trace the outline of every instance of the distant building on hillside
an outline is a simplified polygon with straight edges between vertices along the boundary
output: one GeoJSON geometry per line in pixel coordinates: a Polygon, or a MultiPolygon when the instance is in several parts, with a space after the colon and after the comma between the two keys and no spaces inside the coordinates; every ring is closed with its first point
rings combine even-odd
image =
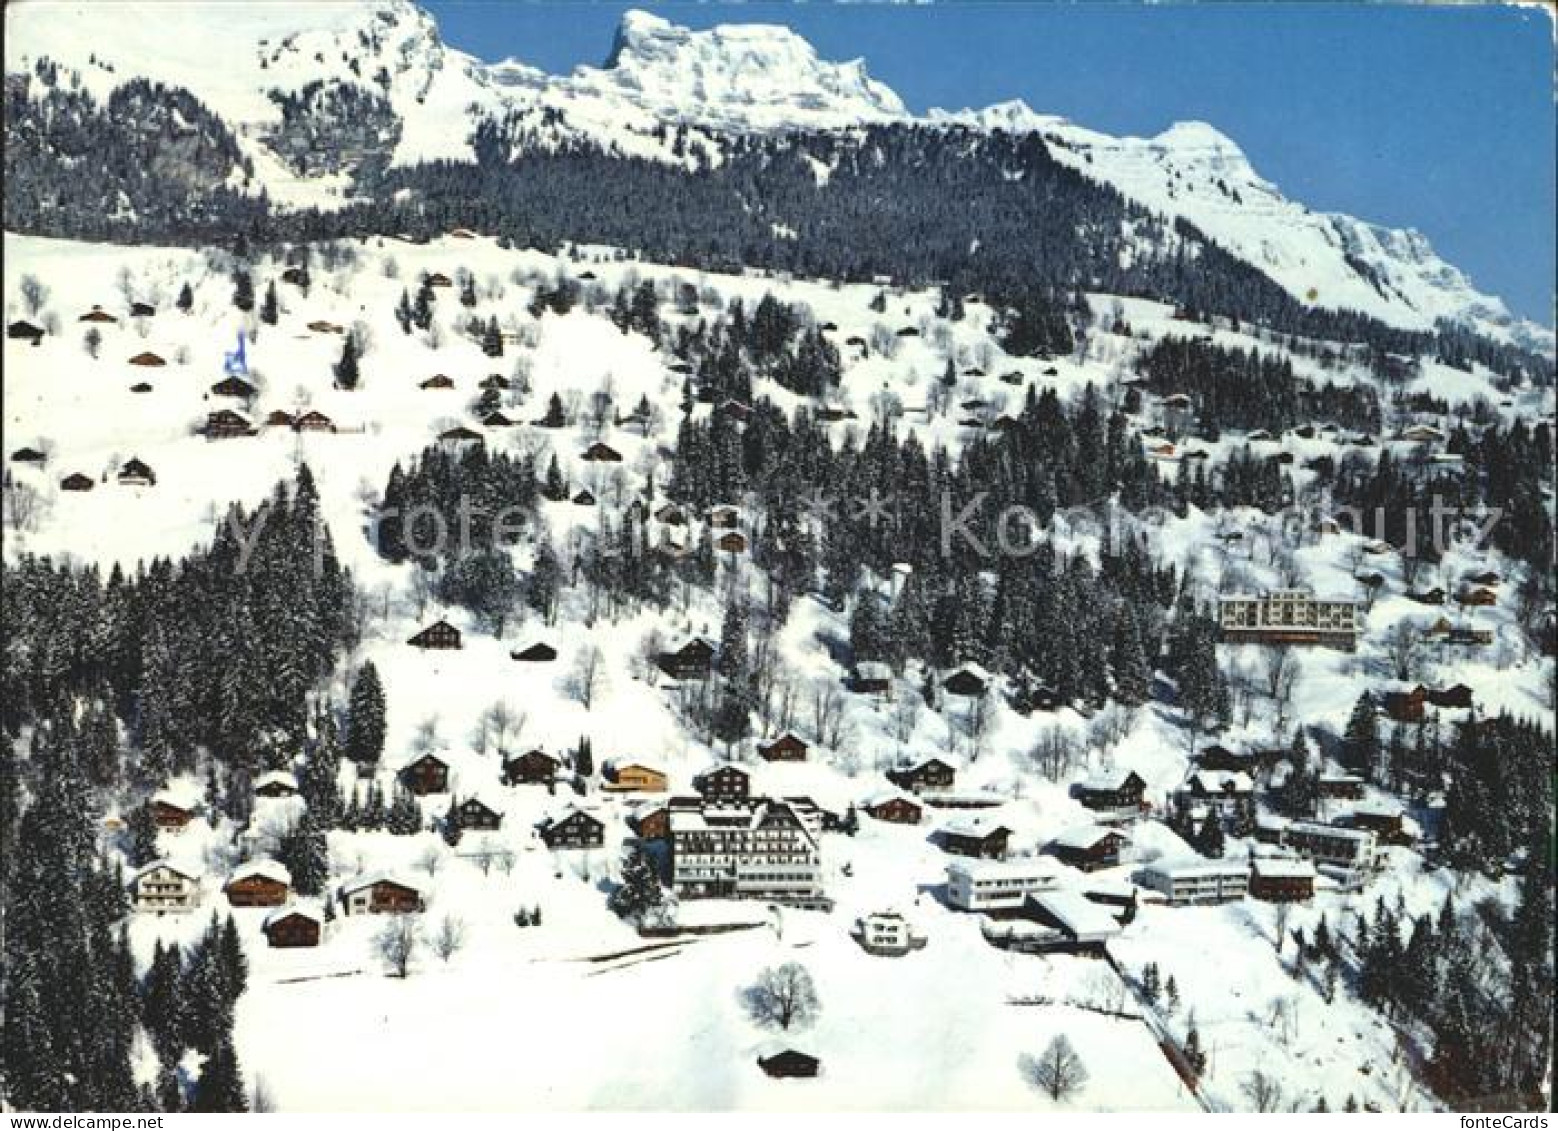
{"type": "Polygon", "coordinates": [[[697,808],[671,808],[672,888],[681,897],[714,897],[758,899],[809,907],[824,907],[829,905],[821,887],[820,814],[815,808],[791,800],[762,798],[727,806],[709,803],[697,808]]]}
{"type": "Polygon", "coordinates": [[[1232,595],[1221,598],[1219,612],[1222,638],[1229,643],[1318,644],[1351,650],[1355,648],[1359,631],[1359,602],[1349,599],[1317,599],[1311,591],[1300,589],[1278,589],[1252,595],[1232,595]]]}

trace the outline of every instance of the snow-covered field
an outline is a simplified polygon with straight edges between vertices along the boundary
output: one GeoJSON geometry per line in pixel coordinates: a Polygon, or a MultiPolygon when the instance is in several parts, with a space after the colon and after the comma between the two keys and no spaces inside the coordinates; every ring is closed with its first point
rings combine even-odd
{"type": "MultiPolygon", "coordinates": [[[[583,308],[534,320],[523,313],[536,283],[588,268],[609,294],[630,278],[685,281],[725,300],[773,292],[837,326],[836,342],[910,324],[925,330],[887,355],[847,361],[840,399],[868,422],[880,390],[920,406],[949,354],[987,376],[962,378],[953,398],[1021,403],[1000,372],[1071,395],[1088,382],[1113,389],[1136,349],[1181,327],[1161,305],[1119,299],[1138,337],[1095,336],[1084,356],[1047,363],[1003,356],[977,303],[961,324],[938,324],[933,293],[890,294],[884,313],[869,308],[879,288],[687,273],[584,248],[580,262],[451,237],[422,247],[384,239],[358,245],[356,267],[316,268],[310,293],[280,284],[280,325],[256,326],[232,309],[229,277],[192,251],[87,245],[6,235],[7,322],[17,317],[21,275],[38,276],[63,333],[4,344],[6,450],[32,444],[50,452],[45,468],[7,465],[43,499],[35,523],[7,534],[5,550],[127,566],[205,542],[231,501],[256,504],[303,459],[315,474],[337,549],[376,608],[365,641],[338,678],[370,658],[383,674],[390,706],[385,779],[405,761],[415,731],[432,717],[457,795],[497,798],[514,867],[481,870],[479,833],[451,851],[435,835],[331,834],[335,877],[391,868],[427,886],[430,923],[458,916],[469,940],[447,964],[424,952],[408,980],[388,978],[371,952],[372,920],[338,919],[318,951],[268,951],[258,931],[262,912],[238,912],[255,971],[238,1013],[239,1056],[282,1108],[939,1108],[1042,1109],[1050,1102],[1024,1080],[1017,1060],[1065,1032],[1092,1076],[1073,1108],[1189,1109],[1197,1106],[1159,1050],[1154,1025],[1181,1037],[1192,1015],[1212,1053],[1203,1102],[1239,1107],[1238,1079],[1255,1065],[1278,1071],[1295,1102],[1360,1100],[1389,1110],[1430,1104],[1398,1068],[1394,1033],[1371,1011],[1290,978],[1273,945],[1274,909],[1251,901],[1213,908],[1146,907],[1111,948],[1130,974],[1152,961],[1179,981],[1181,1009],[1151,1020],[1096,1012],[1120,994],[1119,978],[1104,961],[1012,955],[987,945],[975,920],[939,901],[946,858],[928,839],[941,818],[910,828],[863,821],[859,836],[824,838],[825,872],[835,911],[760,913],[753,928],[612,958],[648,944],[605,909],[629,803],[604,795],[584,797],[607,822],[602,850],[552,855],[534,838],[533,823],[573,799],[535,787],[502,788],[495,753],[478,753],[470,737],[484,709],[504,701],[527,719],[519,745],[561,752],[589,734],[597,757],[641,760],[667,771],[677,793],[717,757],[679,727],[664,689],[637,660],[645,634],[718,633],[719,605],[706,592],[662,616],[592,623],[567,602],[556,626],[516,620],[497,641],[457,612],[408,601],[408,570],[378,558],[363,531],[368,508],[390,471],[467,414],[483,375],[525,368],[532,392],[510,413],[531,421],[551,396],[611,388],[619,406],[647,397],[660,411],[649,435],[607,427],[628,493],[666,474],[683,381],[649,343],[583,308]],[[814,971],[824,1011],[816,1027],[783,1040],[824,1059],[817,1081],[769,1081],[752,1061],[777,1038],[746,1020],[736,995],[762,967],[793,958],[814,971]],[[333,417],[338,435],[262,429],[256,437],[207,442],[192,429],[227,401],[208,394],[242,324],[259,393],[251,417],[309,406],[333,417]],[[395,326],[393,304],[426,271],[474,273],[481,317],[493,314],[521,340],[492,360],[454,326],[468,314],[447,291],[438,306],[440,348],[395,326]],[[898,960],[869,957],[847,934],[856,915],[890,905],[906,909],[930,935],[927,948],[898,960]],[[122,269],[134,298],[157,306],[155,317],[103,326],[100,357],[88,357],[76,318],[96,304],[123,315],[122,269]],[[306,329],[319,319],[358,329],[368,346],[357,392],[331,388],[341,337],[306,329]],[[606,654],[605,691],[588,710],[564,687],[575,655],[593,643],[606,654]],[[466,631],[460,652],[420,652],[403,641],[441,614],[466,631]],[[155,469],[156,487],[121,487],[113,472],[132,455],[155,469]],[[507,652],[540,639],[559,647],[556,663],[514,665],[507,652]],[[102,481],[89,493],[60,492],[58,479],[75,471],[102,481]],[[1290,1031],[1271,1022],[1275,997],[1292,997],[1290,1031]],[[544,906],[541,926],[517,928],[515,910],[544,906]],[[417,387],[435,372],[454,378],[453,392],[417,387]],[[144,349],[168,360],[162,369],[128,365],[144,349]],[[190,314],[172,306],[184,281],[196,292],[190,314]]],[[[953,706],[923,714],[909,739],[893,738],[892,706],[851,698],[845,749],[815,749],[809,764],[754,766],[754,793],[804,794],[841,809],[883,786],[880,770],[896,754],[956,755],[960,789],[997,792],[1016,852],[1032,851],[1090,814],[1033,769],[1026,754],[1048,727],[1088,728],[1074,711],[1020,717],[999,703],[980,742],[970,742],[953,706]]],[[[1404,597],[1398,562],[1368,559],[1388,579],[1358,653],[1305,652],[1284,729],[1261,713],[1236,721],[1230,740],[1282,745],[1297,722],[1339,731],[1361,690],[1392,684],[1382,638],[1397,620],[1429,615],[1404,597]]],[[[1158,552],[1195,574],[1205,593],[1277,583],[1260,514],[1191,514],[1156,530],[1158,552]],[[1248,530],[1238,550],[1217,536],[1230,520],[1248,530]]],[[[1496,635],[1494,646],[1425,668],[1424,682],[1466,682],[1485,711],[1548,712],[1552,662],[1529,657],[1503,605],[1471,617],[1496,635]]],[[[1091,749],[1077,779],[1109,765],[1137,770],[1155,802],[1184,778],[1190,748],[1176,713],[1150,704],[1110,749],[1091,749]]],[[[1401,849],[1360,897],[1326,889],[1292,919],[1300,927],[1326,913],[1334,929],[1381,891],[1433,907],[1449,881],[1401,849]]],[[[197,826],[165,841],[169,854],[207,872],[202,914],[134,923],[137,946],[198,932],[219,894],[231,830],[197,826]]],[[[810,677],[842,677],[823,641],[848,635],[842,616],[807,597],[798,602],[780,640],[790,664],[810,677]]],[[[570,481],[609,496],[612,482],[578,457],[593,435],[521,427],[486,430],[491,448],[556,455],[570,481]]],[[[1323,594],[1356,595],[1355,536],[1308,538],[1295,555],[1308,583],[1323,594]]],[[[1125,882],[1145,857],[1192,854],[1165,825],[1140,829],[1132,859],[1098,878],[1125,882]]],[[[1428,367],[1420,383],[1438,396],[1497,398],[1486,378],[1428,367]]],[[[898,426],[955,451],[962,435],[956,413],[932,419],[910,413],[898,426]]],[[[542,503],[553,536],[594,527],[594,512],[565,503],[542,503]]],[[[1444,579],[1505,563],[1481,549],[1455,549],[1441,568],[1444,579]]],[[[1335,441],[1283,439],[1301,458],[1341,449],[1335,441]]],[[[1230,669],[1255,663],[1232,646],[1222,653],[1230,669]]],[[[757,391],[788,408],[796,397],[768,385],[757,391]]],[[[449,798],[424,799],[427,816],[442,816],[449,798]]],[[[1551,395],[1511,411],[1551,412],[1551,395]]],[[[1223,330],[1227,344],[1262,344],[1223,330]]]]}

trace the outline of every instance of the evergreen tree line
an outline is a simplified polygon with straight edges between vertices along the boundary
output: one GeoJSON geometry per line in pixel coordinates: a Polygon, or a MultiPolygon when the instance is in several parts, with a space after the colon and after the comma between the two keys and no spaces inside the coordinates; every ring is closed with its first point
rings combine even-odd
{"type": "MultiPolygon", "coordinates": [[[[1552,380],[1552,360],[1450,326],[1428,333],[1393,329],[1361,313],[1308,306],[1180,218],[1171,224],[1054,159],[1040,135],[974,131],[957,126],[875,125],[849,131],[722,137],[719,161],[697,160],[691,168],[626,155],[523,114],[480,122],[472,137],[476,162],[437,162],[390,170],[382,158],[395,127],[366,96],[369,118],[329,144],[358,154],[355,204],[339,210],[274,210],[263,193],[245,197],[224,183],[243,162],[230,129],[187,91],[136,80],[119,87],[104,106],[42,68],[19,83],[5,101],[9,168],[4,201],[8,228],[80,239],[235,245],[298,243],[376,235],[438,236],[458,226],[487,232],[515,246],[558,250],[571,243],[606,243],[680,266],[723,272],[758,266],[818,278],[859,282],[884,273],[905,284],[945,283],[960,293],[984,292],[1017,309],[1017,342],[1058,352],[1064,341],[1052,316],[1025,317],[1031,301],[1042,312],[1051,294],[1084,289],[1152,298],[1315,339],[1361,343],[1395,354],[1481,361],[1500,373],[1552,380]]],[[[307,98],[283,98],[301,142],[310,141],[320,114],[334,123],[333,93],[315,89],[307,98]]],[[[285,151],[329,164],[341,156],[306,145],[285,151]]]]}
{"type": "MultiPolygon", "coordinates": [[[[308,697],[357,632],[356,597],[349,575],[340,565],[318,511],[318,495],[307,467],[301,466],[294,485],[279,484],[270,498],[252,513],[237,505],[217,528],[210,547],[178,561],[160,557],[128,574],[115,564],[105,581],[94,565],[80,567],[28,555],[0,568],[7,599],[0,614],[8,644],[0,668],[5,730],[13,736],[32,718],[56,713],[78,697],[101,700],[126,724],[137,757],[128,770],[143,785],[196,769],[196,753],[203,748],[246,786],[255,772],[285,766],[307,737],[308,697]]],[[[89,748],[99,783],[118,780],[110,766],[119,760],[111,716],[90,710],[89,748]]]]}

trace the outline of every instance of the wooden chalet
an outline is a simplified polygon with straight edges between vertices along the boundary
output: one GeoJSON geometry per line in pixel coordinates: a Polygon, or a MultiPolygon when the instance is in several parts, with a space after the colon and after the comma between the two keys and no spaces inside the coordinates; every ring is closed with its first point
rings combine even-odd
{"type": "Polygon", "coordinates": [[[1085,808],[1097,810],[1140,809],[1143,805],[1146,782],[1133,771],[1128,770],[1108,775],[1095,777],[1077,785],[1072,793],[1085,808]]]}
{"type": "Polygon", "coordinates": [[[14,450],[10,458],[14,462],[42,465],[46,462],[46,454],[39,450],[28,446],[14,450]]]}
{"type": "Polygon", "coordinates": [[[940,832],[941,847],[949,854],[976,858],[1001,859],[1006,856],[1011,830],[982,814],[961,814],[948,820],[940,832]]]}
{"type": "Polygon", "coordinates": [[[583,453],[581,457],[585,462],[606,462],[621,463],[623,458],[621,454],[607,444],[597,441],[589,446],[583,453]]]}
{"type": "Polygon", "coordinates": [[[604,789],[613,792],[641,792],[664,793],[668,787],[668,776],[660,770],[638,763],[619,763],[612,761],[603,766],[604,789]]]}
{"type": "Polygon", "coordinates": [[[639,837],[645,840],[667,839],[670,834],[670,808],[662,804],[656,804],[640,811],[633,817],[633,825],[639,837]]]}
{"type": "Polygon", "coordinates": [[[708,524],[715,529],[734,529],[738,527],[740,522],[740,509],[730,505],[717,505],[710,508],[708,512],[708,524]]]}
{"type": "Polygon", "coordinates": [[[230,904],[235,907],[278,907],[286,903],[290,895],[292,881],[289,871],[279,862],[269,859],[258,859],[243,864],[234,870],[224,887],[224,891],[230,904]]]}
{"type": "Polygon", "coordinates": [[[1119,830],[1100,825],[1091,825],[1065,830],[1054,838],[1047,847],[1050,854],[1062,862],[1085,872],[1116,866],[1120,863],[1122,850],[1129,844],[1129,838],[1119,830]]]}
{"type": "Polygon", "coordinates": [[[659,665],[666,674],[678,680],[706,679],[711,673],[716,652],[715,644],[701,636],[690,640],[675,651],[663,653],[658,658],[659,665]]]}
{"type": "Polygon", "coordinates": [[[891,667],[885,663],[874,661],[859,661],[855,665],[849,686],[852,691],[859,694],[870,694],[887,696],[891,694],[893,676],[891,667]]]}
{"type": "Polygon", "coordinates": [[[171,912],[186,912],[195,910],[200,901],[200,878],[197,872],[166,860],[158,860],[147,865],[136,872],[129,882],[132,903],[136,910],[161,914],[171,912]]]}
{"type": "Polygon", "coordinates": [[[77,321],[84,323],[113,324],[117,323],[118,319],[104,310],[98,305],[94,305],[91,310],[79,316],[77,321]]]}
{"type": "Polygon", "coordinates": [[[1461,590],[1457,595],[1456,600],[1461,606],[1476,607],[1492,607],[1497,605],[1498,599],[1496,591],[1489,587],[1483,586],[1471,586],[1461,590]]]}
{"type": "Polygon", "coordinates": [[[445,650],[460,649],[462,645],[460,631],[442,619],[418,632],[406,642],[412,646],[424,649],[445,650]]]}
{"type": "Polygon", "coordinates": [[[454,380],[443,374],[437,374],[422,381],[419,386],[422,390],[452,390],[455,386],[454,380]]]}
{"type": "Polygon", "coordinates": [[[1420,685],[1408,691],[1387,691],[1380,696],[1381,710],[1394,721],[1408,723],[1422,721],[1428,700],[1428,690],[1420,685]]]}
{"type": "Polygon", "coordinates": [[[425,276],[425,282],[431,287],[448,288],[452,286],[452,280],[444,274],[435,272],[425,276]]]}
{"type": "Polygon", "coordinates": [[[262,931],[271,949],[316,947],[320,944],[323,928],[323,915],[319,912],[303,906],[291,906],[278,909],[267,916],[262,925],[262,931]]]}
{"type": "Polygon", "coordinates": [[[501,391],[508,390],[511,386],[510,380],[497,373],[493,373],[484,378],[478,383],[478,387],[483,390],[492,390],[501,391]]]}
{"type": "Polygon", "coordinates": [[[473,830],[488,831],[498,830],[502,824],[503,812],[477,797],[472,795],[454,806],[454,819],[460,829],[469,831],[473,830]]]}
{"type": "Polygon", "coordinates": [[[984,694],[990,682],[989,673],[980,665],[973,663],[967,663],[962,665],[944,680],[943,687],[950,694],[968,697],[978,697],[984,694]]]}
{"type": "Polygon", "coordinates": [[[226,396],[244,399],[250,398],[256,395],[257,389],[253,384],[235,375],[226,378],[213,384],[210,389],[211,393],[218,396],[226,396]]]}
{"type": "Polygon", "coordinates": [[[433,753],[425,753],[403,767],[398,775],[412,793],[421,796],[447,792],[449,781],[449,764],[433,753]]]}
{"type": "Polygon", "coordinates": [[[290,266],[283,271],[280,277],[282,282],[291,285],[301,287],[307,285],[309,278],[306,269],[300,266],[290,266]]]}
{"type": "Polygon", "coordinates": [[[1290,902],[1309,900],[1314,894],[1315,869],[1309,862],[1282,858],[1258,857],[1252,862],[1248,891],[1251,897],[1270,902],[1290,902]]]}
{"type": "Polygon", "coordinates": [[[156,308],[148,303],[137,301],[130,304],[130,316],[135,318],[154,317],[156,313],[156,308]]]}
{"type": "Polygon", "coordinates": [[[732,764],[725,764],[699,774],[693,781],[694,790],[706,801],[712,803],[745,802],[751,795],[750,775],[744,770],[732,764]]]}
{"type": "Polygon", "coordinates": [[[196,811],[193,803],[182,799],[178,799],[159,793],[148,802],[154,822],[159,829],[174,832],[182,831],[194,818],[196,811]]]}
{"type": "Polygon", "coordinates": [[[736,531],[727,531],[718,537],[715,544],[717,549],[723,552],[734,554],[744,553],[747,548],[747,541],[744,535],[736,531]]]}
{"type": "Polygon", "coordinates": [[[128,364],[140,367],[162,367],[166,365],[166,361],[159,355],[150,351],[144,351],[133,356],[129,359],[128,364]]]}
{"type": "Polygon", "coordinates": [[[293,428],[300,432],[336,432],[336,427],[333,421],[325,414],[316,410],[311,410],[296,416],[292,423],[293,428]]]}
{"type": "Polygon", "coordinates": [[[520,662],[551,662],[557,659],[558,653],[555,647],[543,642],[538,642],[510,653],[512,660],[520,662]]]}
{"type": "Polygon", "coordinates": [[[263,773],[255,781],[254,791],[257,796],[274,799],[293,797],[299,793],[299,785],[295,775],[288,771],[276,770],[263,773]]]}
{"type": "Polygon", "coordinates": [[[154,387],[149,383],[144,381],[132,384],[129,388],[132,393],[139,394],[146,394],[152,392],[154,387]]]}
{"type": "Polygon", "coordinates": [[[931,791],[949,790],[954,787],[956,771],[953,765],[937,757],[930,757],[919,762],[888,771],[886,776],[893,784],[916,794],[931,791]]]}
{"type": "Polygon", "coordinates": [[[481,417],[482,426],[490,428],[516,426],[518,422],[508,417],[500,411],[495,410],[481,417]]]}
{"type": "Polygon", "coordinates": [[[138,458],[133,457],[122,465],[117,475],[118,482],[122,485],[133,486],[153,486],[157,483],[155,474],[149,466],[138,458]]]}
{"type": "Polygon", "coordinates": [[[284,410],[277,409],[270,412],[265,419],[265,425],[272,427],[282,427],[293,428],[295,424],[295,417],[284,410]]]}
{"type": "Polygon", "coordinates": [[[439,444],[450,447],[461,447],[467,445],[478,445],[484,443],[484,438],[481,433],[459,424],[438,434],[439,444]]]}
{"type": "Polygon", "coordinates": [[[923,816],[923,804],[909,795],[899,792],[884,792],[867,799],[861,807],[872,818],[889,823],[908,824],[919,824],[923,816]]]}
{"type": "Polygon", "coordinates": [[[62,478],[60,482],[60,488],[64,491],[80,492],[91,491],[95,486],[95,481],[90,477],[82,473],[77,472],[62,478]]]}
{"type": "Polygon", "coordinates": [[[815,1078],[820,1070],[820,1059],[793,1049],[785,1049],[770,1055],[757,1058],[757,1064],[767,1076],[775,1078],[815,1078]]]}
{"type": "Polygon", "coordinates": [[[307,329],[315,333],[325,333],[340,334],[345,331],[340,325],[324,320],[314,320],[307,323],[307,329]]]}
{"type": "Polygon", "coordinates": [[[7,325],[7,339],[28,341],[35,346],[39,344],[46,333],[42,328],[23,320],[18,320],[7,325]]]}
{"type": "Polygon", "coordinates": [[[757,753],[766,761],[806,761],[809,747],[807,743],[792,733],[787,733],[769,743],[757,745],[757,753]]]}
{"type": "Polygon", "coordinates": [[[1444,604],[1447,594],[1443,588],[1435,586],[1425,590],[1410,591],[1405,595],[1410,599],[1421,604],[1438,606],[1444,604]]]}
{"type": "Polygon", "coordinates": [[[210,440],[252,436],[255,432],[249,421],[242,415],[230,409],[222,409],[208,414],[203,430],[205,436],[210,440]]]}
{"type": "Polygon", "coordinates": [[[561,761],[539,749],[534,749],[504,760],[501,779],[508,785],[537,784],[550,784],[559,776],[562,766],[561,761]]]}
{"type": "Polygon", "coordinates": [[[578,493],[574,495],[571,501],[574,505],[581,506],[592,506],[596,505],[596,498],[591,492],[586,489],[581,489],[578,493]]]}
{"type": "Polygon", "coordinates": [[[603,844],[604,824],[592,815],[580,809],[572,809],[560,817],[546,819],[537,828],[538,835],[547,847],[554,850],[568,850],[598,848],[603,844]]]}
{"type": "Polygon", "coordinates": [[[402,914],[423,911],[425,903],[421,890],[413,883],[401,878],[380,873],[360,876],[342,885],[339,892],[342,909],[347,914],[402,914]]]}

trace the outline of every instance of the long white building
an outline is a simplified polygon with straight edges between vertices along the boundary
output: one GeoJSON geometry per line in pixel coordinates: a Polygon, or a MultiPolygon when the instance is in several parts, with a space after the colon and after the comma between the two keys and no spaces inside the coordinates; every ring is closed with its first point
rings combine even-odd
{"type": "Polygon", "coordinates": [[[950,905],[961,910],[978,912],[1022,908],[1029,894],[1053,889],[1058,886],[1064,869],[1056,860],[1047,857],[1002,860],[958,859],[947,866],[947,897],[950,905]]]}
{"type": "Polygon", "coordinates": [[[1248,887],[1249,869],[1247,862],[1219,861],[1198,861],[1178,864],[1155,863],[1141,870],[1136,879],[1141,886],[1161,893],[1173,904],[1210,904],[1238,900],[1245,895],[1248,887]]]}
{"type": "Polygon", "coordinates": [[[1223,640],[1230,642],[1305,644],[1321,644],[1353,650],[1360,630],[1359,601],[1342,598],[1317,598],[1309,589],[1272,589],[1258,594],[1231,595],[1220,598],[1219,615],[1223,640]]]}
{"type": "Polygon", "coordinates": [[[785,800],[768,799],[741,806],[673,809],[669,817],[672,853],[672,887],[678,896],[764,899],[803,905],[825,904],[821,877],[820,824],[814,812],[785,800]]]}

